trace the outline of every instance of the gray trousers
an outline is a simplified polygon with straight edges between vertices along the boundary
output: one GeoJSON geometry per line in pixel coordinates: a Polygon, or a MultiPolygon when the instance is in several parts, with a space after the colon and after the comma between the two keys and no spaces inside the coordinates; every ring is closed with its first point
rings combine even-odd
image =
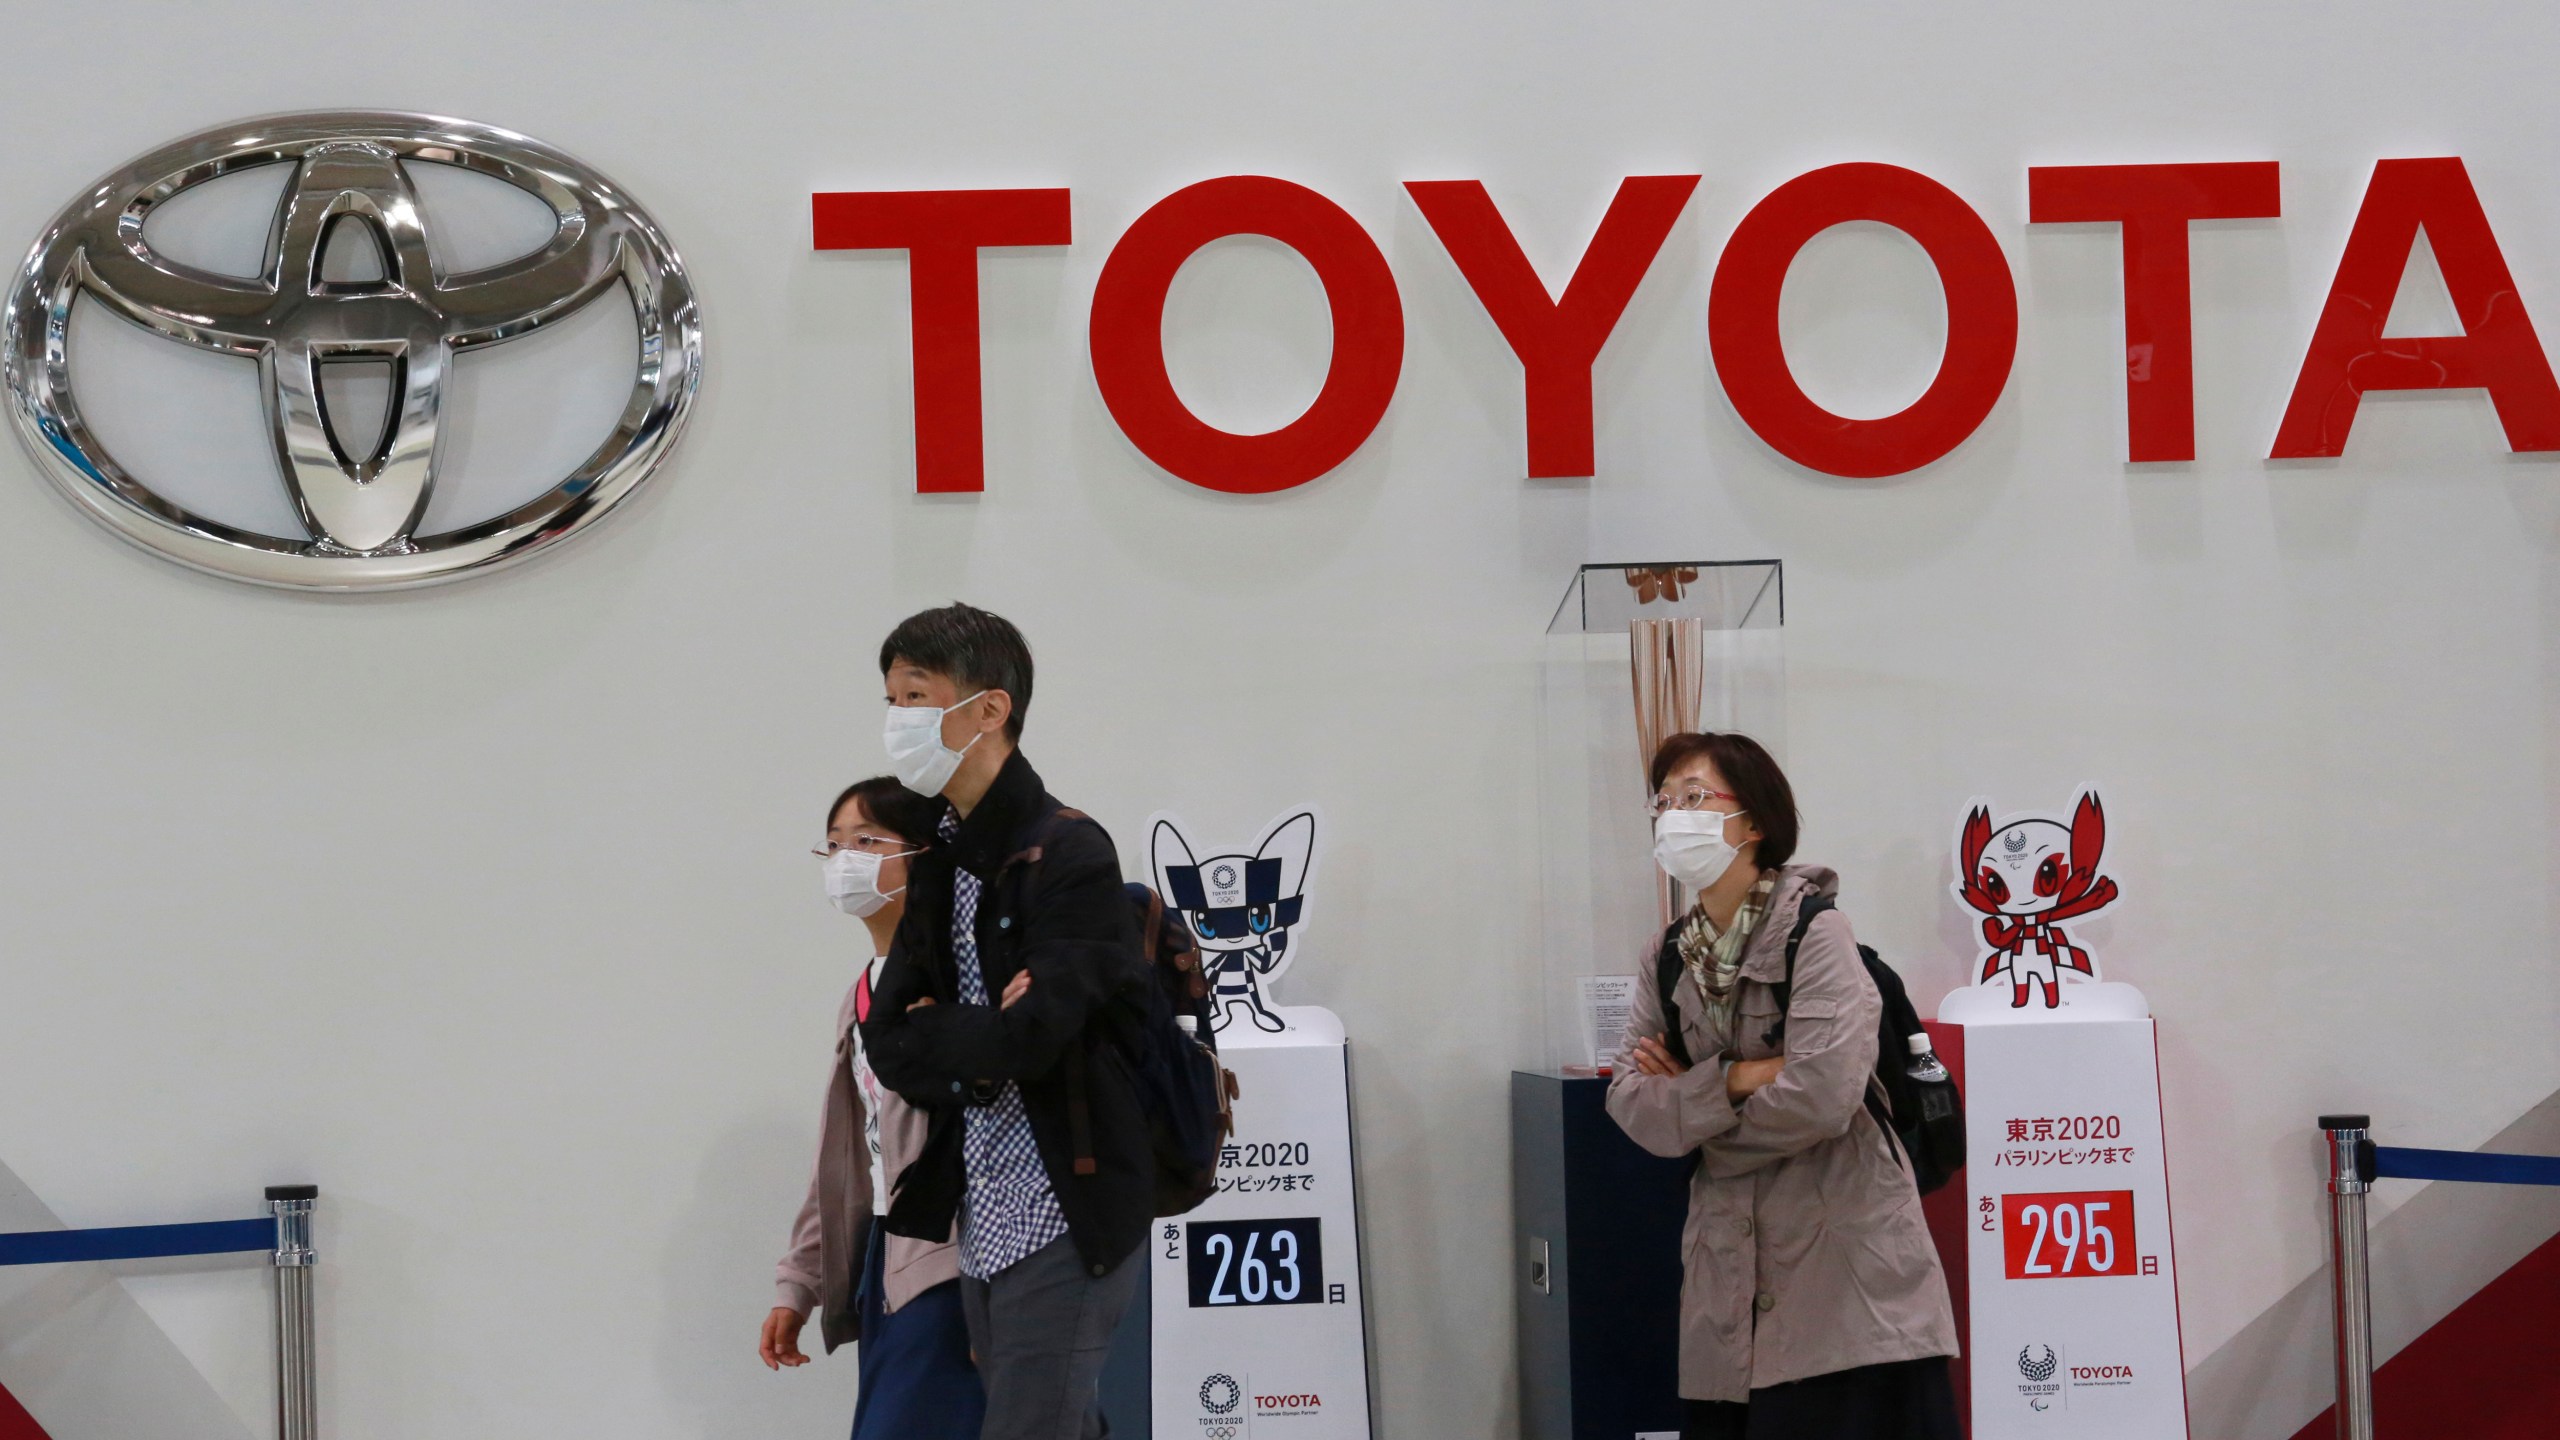
{"type": "Polygon", "coordinates": [[[1099,1407],[1097,1385],[1114,1335],[1145,1268],[1136,1251],[1104,1276],[1092,1276],[1069,1238],[1063,1236],[985,1281],[963,1276],[960,1282],[965,1320],[987,1399],[982,1440],[1103,1440],[1110,1432],[1099,1407]]]}

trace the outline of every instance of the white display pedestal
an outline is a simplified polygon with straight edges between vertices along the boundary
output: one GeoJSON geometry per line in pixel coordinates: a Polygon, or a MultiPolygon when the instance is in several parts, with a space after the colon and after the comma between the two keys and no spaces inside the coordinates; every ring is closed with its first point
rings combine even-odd
{"type": "Polygon", "coordinates": [[[2140,993],[2128,984],[2064,984],[2060,1009],[2012,1009],[2006,986],[1957,991],[1940,1004],[1939,1021],[1964,1025],[1973,1440],[2184,1440],[2188,1433],[2154,1026],[2140,993]]]}
{"type": "Polygon", "coordinates": [[[1237,1132],[1220,1168],[1222,1192],[1186,1215],[1158,1222],[1150,1237],[1153,1429],[1158,1440],[1369,1440],[1371,1429],[1359,1229],[1348,1094],[1347,1052],[1340,1020],[1320,1007],[1282,1007],[1277,1013],[1291,1028],[1275,1035],[1232,1023],[1217,1034],[1223,1062],[1238,1077],[1237,1132]]]}

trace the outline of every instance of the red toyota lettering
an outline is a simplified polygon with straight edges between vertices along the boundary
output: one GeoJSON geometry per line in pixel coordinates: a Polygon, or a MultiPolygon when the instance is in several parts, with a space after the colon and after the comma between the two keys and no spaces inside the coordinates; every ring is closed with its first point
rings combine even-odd
{"type": "Polygon", "coordinates": [[[1064,246],[1072,240],[1068,189],[1043,189],[817,193],[812,196],[813,242],[816,249],[902,249],[909,251],[917,487],[919,493],[977,492],[984,489],[979,310],[978,251],[997,246],[1064,246]]]}
{"type": "Polygon", "coordinates": [[[1820,472],[1851,478],[1877,478],[1915,470],[1950,453],[1977,429],[2003,391],[2015,354],[2018,325],[2015,285],[2000,246],[1978,214],[1944,185],[1914,171],[1883,164],[1850,162],[1817,170],[1783,184],[1746,214],[1718,263],[1709,296],[1709,340],[1717,371],[1735,409],[1754,432],[1788,458],[1820,472]],[[1922,397],[1895,415],[1868,420],[1846,418],[1821,408],[1796,384],[1783,354],[1778,313],[1783,282],[1795,256],[1813,236],[1835,225],[1862,220],[1888,224],[1915,239],[1935,264],[1944,294],[1948,330],[1940,368],[1922,397]]]}
{"type": "Polygon", "coordinates": [[[2376,390],[2485,389],[2514,452],[2560,451],[2560,391],[2462,160],[2446,157],[2378,161],[2274,442],[2271,459],[2341,456],[2364,393],[2376,390]],[[2383,332],[2420,231],[2424,230],[2464,333],[2458,336],[2386,337],[2383,332]]]}
{"type": "Polygon", "coordinates": [[[1301,485],[1331,471],[1357,451],[1383,418],[1400,378],[1405,326],[1396,284],[1385,257],[1357,221],[1327,198],[1304,186],[1268,177],[1231,176],[1187,186],[1149,208],[1121,238],[1104,264],[1092,301],[1089,336],[1094,377],[1106,406],[1128,439],[1162,469],[1202,487],[1237,494],[1269,493],[1301,485]],[[1302,415],[1277,431],[1252,435],[1222,431],[1201,420],[1179,399],[1165,364],[1162,341],[1164,307],[1173,278],[1190,255],[1217,239],[1240,234],[1260,234],[1295,249],[1314,269],[1326,293],[1334,330],[1331,363],[1318,395],[1302,415]]]}
{"type": "Polygon", "coordinates": [[[1553,298],[1480,181],[1409,181],[1405,187],[1523,366],[1528,477],[1585,477],[1595,473],[1591,368],[1697,185],[1696,174],[1625,177],[1559,299],[1553,298]]]}
{"type": "Polygon", "coordinates": [[[2269,162],[2032,167],[2028,172],[2031,223],[2116,223],[2121,229],[2129,458],[2136,463],[2195,459],[2190,222],[2208,219],[2274,218],[2280,214],[2279,165],[2269,162]]]}

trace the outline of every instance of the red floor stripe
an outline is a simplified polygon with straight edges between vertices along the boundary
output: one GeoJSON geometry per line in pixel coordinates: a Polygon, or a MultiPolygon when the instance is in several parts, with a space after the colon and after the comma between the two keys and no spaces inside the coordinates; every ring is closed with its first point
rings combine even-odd
{"type": "Polygon", "coordinates": [[[0,1387],[0,1440],[49,1440],[47,1434],[4,1387],[0,1387]]]}
{"type": "MultiPolygon", "coordinates": [[[[2385,1364],[2375,1375],[2376,1433],[2392,1440],[2550,1440],[2560,1415],[2560,1237],[2553,1238],[2481,1290],[2385,1364]]],[[[2294,1439],[2326,1440],[2335,1433],[2331,1412],[2325,1410],[2294,1439]]]]}

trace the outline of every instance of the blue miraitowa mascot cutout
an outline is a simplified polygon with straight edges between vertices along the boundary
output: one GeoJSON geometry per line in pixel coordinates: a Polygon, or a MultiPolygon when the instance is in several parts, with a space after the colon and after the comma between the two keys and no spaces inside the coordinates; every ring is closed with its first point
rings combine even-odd
{"type": "Polygon", "coordinates": [[[1173,818],[1160,815],[1151,826],[1151,861],[1158,891],[1167,906],[1180,912],[1197,938],[1210,988],[1215,1030],[1224,1030],[1240,1009],[1260,1031],[1279,1033],[1290,1027],[1269,1005],[1263,988],[1289,965],[1291,930],[1301,922],[1317,822],[1312,810],[1301,810],[1273,825],[1252,854],[1217,854],[1200,861],[1173,818]]]}

